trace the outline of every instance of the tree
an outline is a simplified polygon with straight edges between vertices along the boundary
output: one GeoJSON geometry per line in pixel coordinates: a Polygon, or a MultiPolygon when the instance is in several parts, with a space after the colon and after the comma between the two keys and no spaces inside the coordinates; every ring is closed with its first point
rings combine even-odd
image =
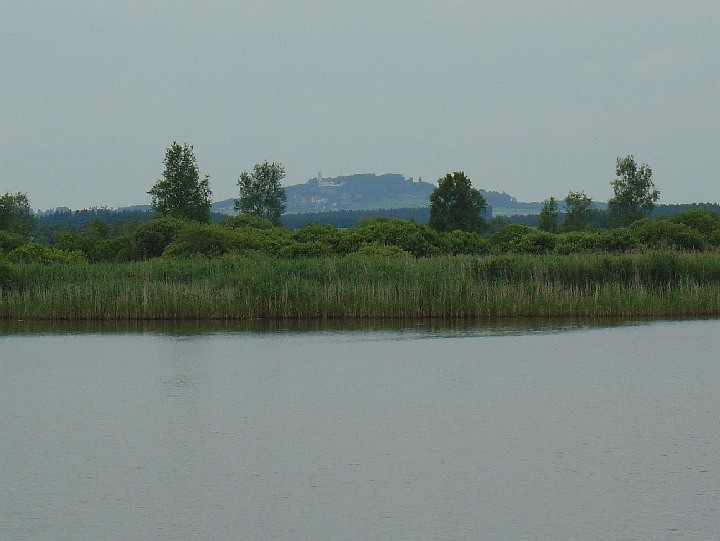
{"type": "Polygon", "coordinates": [[[558,228],[559,214],[557,201],[553,196],[543,202],[543,205],[538,218],[538,229],[553,233],[557,232],[558,228]]]}
{"type": "Polygon", "coordinates": [[[654,186],[652,179],[652,170],[647,164],[643,164],[638,167],[632,154],[623,158],[617,157],[616,172],[617,178],[611,181],[614,195],[608,202],[608,207],[612,223],[618,226],[627,226],[640,219],[647,216],[654,207],[660,193],[654,186]]]}
{"type": "Polygon", "coordinates": [[[481,231],[486,225],[481,213],[487,209],[487,202],[480,192],[471,186],[471,182],[462,171],[447,174],[438,180],[438,187],[430,194],[430,216],[429,225],[437,231],[451,231],[455,230],[468,231],[481,231]]]}
{"type": "Polygon", "coordinates": [[[6,193],[0,197],[0,230],[2,230],[19,235],[24,238],[29,238],[32,232],[34,225],[34,220],[28,199],[27,194],[19,192],[15,194],[6,193]]]}
{"type": "Polygon", "coordinates": [[[280,224],[280,217],[286,209],[286,197],[285,190],[279,182],[285,177],[285,171],[282,163],[270,163],[266,161],[261,164],[255,164],[252,174],[242,173],[238,181],[240,196],[235,202],[235,209],[239,212],[264,218],[276,225],[280,224]]]}
{"type": "Polygon", "coordinates": [[[567,231],[578,231],[586,229],[588,221],[588,217],[592,206],[592,200],[583,192],[571,192],[565,197],[565,215],[563,223],[563,229],[567,231]]]}
{"type": "Polygon", "coordinates": [[[196,160],[193,151],[193,147],[186,144],[180,146],[176,141],[166,150],[164,163],[165,167],[162,179],[158,180],[148,193],[152,196],[152,207],[162,215],[202,222],[209,221],[212,192],[209,187],[209,179],[207,175],[200,180],[196,160]]]}

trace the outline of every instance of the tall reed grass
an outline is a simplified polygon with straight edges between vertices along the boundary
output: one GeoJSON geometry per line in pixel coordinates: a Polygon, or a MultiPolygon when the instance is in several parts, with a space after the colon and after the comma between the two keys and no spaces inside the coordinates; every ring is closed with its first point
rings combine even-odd
{"type": "Polygon", "coordinates": [[[96,320],[295,318],[455,318],[525,316],[630,317],[699,316],[720,314],[720,254],[657,252],[647,254],[540,256],[518,255],[473,257],[395,258],[342,257],[298,260],[227,256],[218,259],[152,260],[145,262],[102,264],[73,263],[16,265],[21,287],[0,289],[0,317],[7,319],[57,319],[96,320]]]}

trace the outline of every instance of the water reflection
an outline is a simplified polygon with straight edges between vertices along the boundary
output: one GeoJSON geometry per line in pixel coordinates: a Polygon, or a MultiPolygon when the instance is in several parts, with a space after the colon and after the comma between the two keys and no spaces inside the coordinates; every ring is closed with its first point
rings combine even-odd
{"type": "Polygon", "coordinates": [[[385,340],[389,334],[398,333],[405,339],[415,334],[443,337],[464,336],[478,336],[542,334],[582,329],[641,325],[656,322],[652,319],[599,318],[595,319],[561,318],[499,318],[477,319],[345,319],[298,319],[214,320],[157,320],[135,321],[14,321],[0,320],[0,335],[110,334],[128,334],[145,333],[172,336],[194,336],[224,333],[354,333],[381,333],[385,340]]]}

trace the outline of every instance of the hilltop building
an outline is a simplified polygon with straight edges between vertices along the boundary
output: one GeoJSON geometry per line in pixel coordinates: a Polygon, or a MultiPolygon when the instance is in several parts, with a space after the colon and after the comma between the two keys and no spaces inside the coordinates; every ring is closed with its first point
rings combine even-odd
{"type": "Polygon", "coordinates": [[[318,172],[317,179],[317,183],[319,187],[334,187],[339,186],[337,185],[332,177],[322,177],[322,176],[321,172],[318,172]]]}

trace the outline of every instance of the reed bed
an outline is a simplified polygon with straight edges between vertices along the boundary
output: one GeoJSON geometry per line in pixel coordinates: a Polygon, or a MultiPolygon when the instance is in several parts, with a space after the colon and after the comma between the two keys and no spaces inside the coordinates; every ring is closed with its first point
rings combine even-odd
{"type": "Polygon", "coordinates": [[[651,317],[720,315],[720,254],[656,252],[643,254],[542,256],[517,255],[474,257],[401,258],[397,259],[346,257],[295,260],[228,256],[219,259],[155,260],[144,262],[103,264],[72,263],[45,265],[35,264],[17,265],[22,286],[0,290],[0,317],[10,319],[97,320],[300,318],[421,318],[536,317],[574,316],[581,317],[651,317]]]}

